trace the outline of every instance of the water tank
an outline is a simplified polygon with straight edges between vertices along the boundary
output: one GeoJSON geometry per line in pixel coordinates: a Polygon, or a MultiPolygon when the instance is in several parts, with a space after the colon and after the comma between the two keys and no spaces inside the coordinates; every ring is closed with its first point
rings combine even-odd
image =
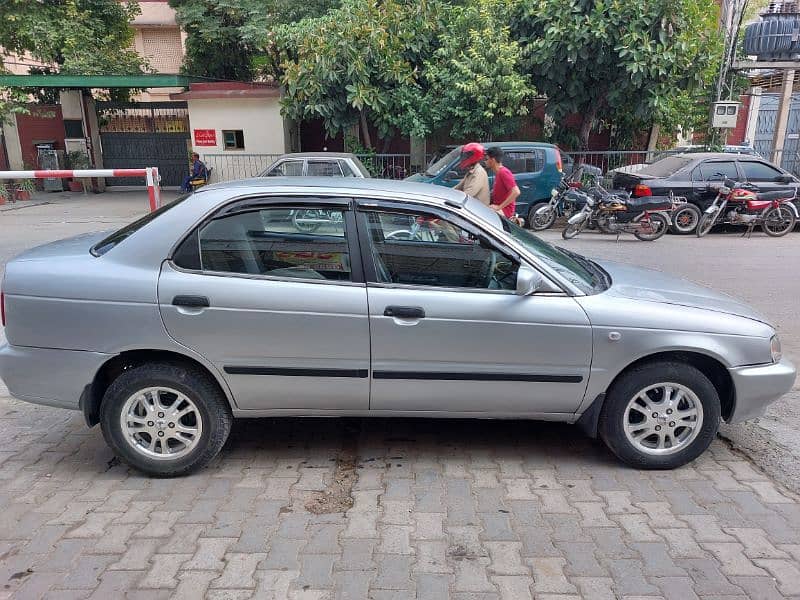
{"type": "Polygon", "coordinates": [[[759,61],[800,60],[800,2],[772,2],[767,9],[761,16],[761,21],[747,25],[744,38],[744,50],[746,55],[755,55],[759,61]]]}

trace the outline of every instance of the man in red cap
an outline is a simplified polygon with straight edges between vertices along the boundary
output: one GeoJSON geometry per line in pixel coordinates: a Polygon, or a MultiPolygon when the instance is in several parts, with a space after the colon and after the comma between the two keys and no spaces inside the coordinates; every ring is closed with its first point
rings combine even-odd
{"type": "Polygon", "coordinates": [[[486,171],[480,163],[483,159],[485,155],[484,147],[478,143],[469,143],[463,146],[461,154],[461,159],[458,166],[460,170],[466,170],[465,176],[454,188],[463,191],[468,195],[476,198],[488,206],[490,202],[490,196],[488,176],[486,171]]]}

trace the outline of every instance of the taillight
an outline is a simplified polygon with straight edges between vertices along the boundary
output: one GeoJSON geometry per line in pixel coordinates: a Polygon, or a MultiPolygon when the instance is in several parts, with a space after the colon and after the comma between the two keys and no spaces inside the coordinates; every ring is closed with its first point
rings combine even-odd
{"type": "Polygon", "coordinates": [[[556,167],[558,171],[559,172],[563,172],[563,165],[562,160],[559,149],[557,148],[555,149],[556,167]]]}
{"type": "Polygon", "coordinates": [[[4,328],[6,324],[5,311],[5,306],[4,293],[0,291],[0,322],[4,328]]]}
{"type": "Polygon", "coordinates": [[[652,194],[651,190],[648,186],[641,184],[637,184],[633,190],[633,196],[638,197],[651,196],[652,194]]]}

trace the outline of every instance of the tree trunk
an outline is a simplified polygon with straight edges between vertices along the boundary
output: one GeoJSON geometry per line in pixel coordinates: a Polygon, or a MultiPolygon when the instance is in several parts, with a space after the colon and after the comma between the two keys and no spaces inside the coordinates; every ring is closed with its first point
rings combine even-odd
{"type": "Polygon", "coordinates": [[[366,148],[371,149],[373,148],[367,120],[365,110],[360,110],[360,124],[362,139],[366,148]]]}
{"type": "Polygon", "coordinates": [[[579,138],[580,150],[584,151],[588,150],[589,135],[599,109],[598,103],[592,103],[583,114],[583,117],[579,131],[579,138]]]}

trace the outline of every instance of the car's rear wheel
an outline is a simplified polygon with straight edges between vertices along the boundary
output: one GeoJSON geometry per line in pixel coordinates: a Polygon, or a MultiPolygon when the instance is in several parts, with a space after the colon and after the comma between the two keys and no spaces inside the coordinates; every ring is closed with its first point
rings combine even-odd
{"type": "Polygon", "coordinates": [[[106,392],[101,405],[100,420],[103,433],[108,444],[123,461],[146,474],[159,477],[171,477],[185,475],[206,465],[221,450],[230,432],[232,417],[227,401],[216,383],[205,373],[200,370],[175,364],[149,363],[125,371],[114,380],[106,392]]]}
{"type": "Polygon", "coordinates": [[[657,362],[636,367],[623,374],[610,388],[600,416],[599,432],[608,447],[623,461],[638,468],[655,469],[671,469],[687,464],[704,452],[713,440],[719,427],[721,410],[719,396],[713,384],[703,373],[690,365],[678,362],[657,362]]]}
{"type": "Polygon", "coordinates": [[[670,227],[670,231],[675,234],[686,235],[694,232],[700,220],[702,214],[700,210],[696,205],[687,202],[678,206],[672,213],[672,224],[670,227]]]}

